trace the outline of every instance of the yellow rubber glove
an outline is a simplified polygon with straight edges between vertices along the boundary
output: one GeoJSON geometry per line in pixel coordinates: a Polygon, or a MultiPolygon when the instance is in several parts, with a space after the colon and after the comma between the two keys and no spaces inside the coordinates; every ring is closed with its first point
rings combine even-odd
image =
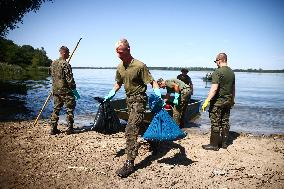
{"type": "Polygon", "coordinates": [[[211,100],[206,99],[202,106],[202,111],[205,112],[208,105],[209,105],[210,101],[211,100]]]}

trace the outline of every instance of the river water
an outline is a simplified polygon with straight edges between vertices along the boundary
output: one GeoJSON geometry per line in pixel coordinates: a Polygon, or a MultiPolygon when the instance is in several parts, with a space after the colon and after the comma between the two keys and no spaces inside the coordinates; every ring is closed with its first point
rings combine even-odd
{"type": "MultiPolygon", "coordinates": [[[[236,103],[231,112],[230,122],[232,131],[259,134],[269,134],[284,133],[284,73],[236,73],[236,103]]],[[[77,102],[75,113],[75,124],[79,126],[84,126],[89,125],[93,120],[99,105],[93,98],[97,96],[104,97],[112,88],[114,83],[115,69],[74,69],[73,71],[78,91],[81,97],[77,102]]],[[[27,94],[16,94],[10,95],[10,99],[16,99],[22,103],[20,105],[10,104],[17,109],[10,113],[9,111],[14,110],[7,105],[0,107],[2,113],[0,120],[34,119],[47,97],[51,87],[50,76],[42,80],[27,80],[23,81],[27,88],[27,94]]],[[[205,100],[210,87],[210,83],[206,83],[201,79],[207,72],[197,71],[193,71],[189,73],[194,85],[194,94],[192,98],[205,100]]],[[[202,114],[190,126],[208,130],[210,127],[210,121],[208,117],[208,112],[202,114]]],[[[162,77],[165,79],[175,78],[180,72],[178,71],[150,70],[155,79],[162,77]]],[[[52,111],[52,100],[43,112],[42,118],[48,118],[52,111]]],[[[114,98],[123,98],[125,94],[123,87],[114,98]]],[[[65,113],[63,110],[59,120],[64,123],[65,113]]],[[[147,92],[149,95],[153,91],[149,85],[147,92]]],[[[165,93],[164,89],[161,93],[165,93]]]]}

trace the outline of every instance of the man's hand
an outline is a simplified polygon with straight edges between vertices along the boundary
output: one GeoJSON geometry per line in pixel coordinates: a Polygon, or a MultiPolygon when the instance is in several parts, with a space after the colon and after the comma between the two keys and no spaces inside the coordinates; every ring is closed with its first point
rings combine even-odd
{"type": "Polygon", "coordinates": [[[159,88],[154,88],[153,90],[155,94],[156,95],[161,98],[161,93],[159,88]]]}
{"type": "Polygon", "coordinates": [[[72,92],[76,100],[80,99],[80,96],[76,89],[73,89],[72,92]]]}
{"type": "Polygon", "coordinates": [[[174,105],[176,105],[177,107],[178,103],[178,99],[180,96],[180,94],[179,93],[175,93],[174,95],[175,97],[173,101],[174,105]]]}
{"type": "Polygon", "coordinates": [[[210,101],[211,100],[206,99],[202,106],[202,111],[205,112],[208,105],[209,105],[210,101]]]}
{"type": "Polygon", "coordinates": [[[104,102],[108,100],[111,100],[115,95],[116,94],[115,89],[112,89],[108,94],[108,95],[104,97],[104,102]]]}
{"type": "Polygon", "coordinates": [[[173,104],[177,106],[178,104],[178,99],[174,99],[173,102],[173,104]]]}
{"type": "Polygon", "coordinates": [[[166,101],[164,99],[163,102],[163,108],[166,104],[166,101]]]}

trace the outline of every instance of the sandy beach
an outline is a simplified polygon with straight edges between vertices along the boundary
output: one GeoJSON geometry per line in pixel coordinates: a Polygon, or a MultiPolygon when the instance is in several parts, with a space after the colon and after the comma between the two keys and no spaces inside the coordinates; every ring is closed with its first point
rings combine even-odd
{"type": "Polygon", "coordinates": [[[115,171],[121,166],[125,159],[124,150],[125,141],[123,132],[111,135],[105,135],[92,131],[79,130],[75,135],[65,135],[66,126],[62,125],[58,126],[63,133],[56,136],[50,136],[48,123],[44,121],[40,122],[38,126],[34,127],[32,122],[23,121],[19,122],[0,122],[0,129],[1,150],[0,157],[0,188],[127,188],[252,188],[284,188],[284,135],[262,136],[255,136],[248,134],[230,133],[230,146],[226,149],[221,149],[217,152],[202,150],[201,145],[209,142],[209,133],[202,133],[193,129],[185,129],[188,134],[186,138],[173,142],[159,144],[159,151],[154,154],[150,152],[148,143],[139,138],[141,146],[139,151],[139,155],[135,161],[137,171],[127,178],[122,179],[116,176],[115,171]]]}

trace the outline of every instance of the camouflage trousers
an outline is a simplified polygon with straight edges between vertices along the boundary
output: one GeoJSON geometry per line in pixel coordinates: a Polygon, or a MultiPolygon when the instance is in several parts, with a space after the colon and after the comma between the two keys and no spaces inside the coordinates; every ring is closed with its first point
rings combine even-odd
{"type": "Polygon", "coordinates": [[[185,89],[181,90],[180,99],[179,97],[179,102],[178,106],[174,106],[173,111],[173,118],[178,125],[180,125],[180,127],[183,127],[184,125],[184,117],[187,106],[191,96],[191,92],[190,88],[185,89]]]}
{"type": "Polygon", "coordinates": [[[214,106],[209,108],[209,115],[211,122],[211,132],[219,133],[226,133],[228,134],[230,127],[229,123],[230,111],[230,107],[222,107],[214,106]]]}
{"type": "Polygon", "coordinates": [[[137,140],[140,128],[143,123],[143,119],[144,119],[147,101],[147,96],[143,94],[138,94],[140,95],[136,95],[128,97],[127,98],[126,100],[128,111],[129,116],[128,120],[128,124],[126,126],[125,132],[126,142],[126,149],[127,159],[130,160],[134,160],[136,157],[138,153],[139,144],[138,144],[137,140]]]}
{"type": "Polygon", "coordinates": [[[64,104],[65,106],[67,111],[67,115],[66,119],[67,123],[71,123],[72,125],[74,122],[74,111],[76,104],[75,97],[72,95],[66,94],[68,95],[60,95],[54,94],[53,96],[54,102],[53,111],[51,115],[51,123],[57,125],[57,124],[59,117],[59,113],[64,104]]]}

